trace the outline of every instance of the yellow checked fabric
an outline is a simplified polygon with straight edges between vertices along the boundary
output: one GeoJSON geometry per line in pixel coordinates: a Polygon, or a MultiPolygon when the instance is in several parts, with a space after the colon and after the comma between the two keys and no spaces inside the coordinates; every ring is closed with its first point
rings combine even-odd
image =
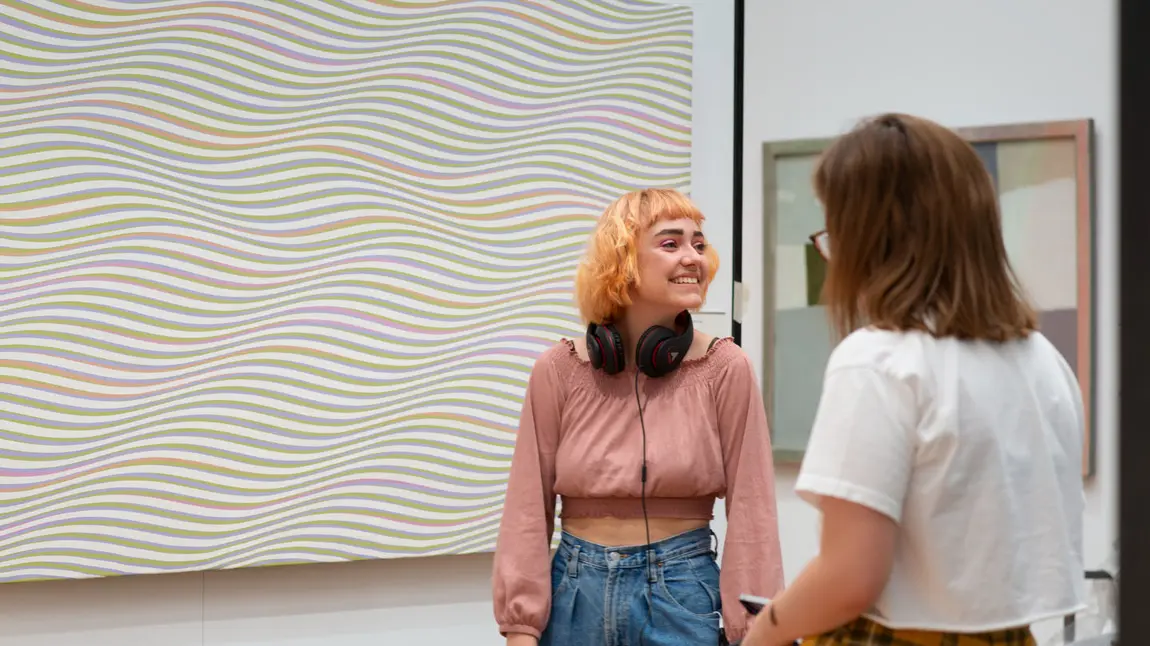
{"type": "Polygon", "coordinates": [[[868,619],[860,618],[835,630],[819,635],[802,639],[802,646],[1036,646],[1036,642],[1029,628],[1024,627],[979,633],[964,634],[914,630],[894,630],[880,625],[868,619]]]}

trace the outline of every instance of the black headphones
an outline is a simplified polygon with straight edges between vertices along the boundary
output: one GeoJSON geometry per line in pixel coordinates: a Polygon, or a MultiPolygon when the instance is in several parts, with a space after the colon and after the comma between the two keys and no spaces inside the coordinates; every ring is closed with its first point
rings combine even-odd
{"type": "MultiPolygon", "coordinates": [[[[680,333],[660,325],[650,327],[640,337],[636,345],[636,362],[639,369],[648,376],[654,378],[663,376],[678,368],[691,346],[694,338],[692,316],[685,310],[676,317],[675,326],[684,330],[680,333]]],[[[586,331],[586,346],[592,366],[611,375],[621,372],[625,366],[625,353],[620,333],[613,324],[599,325],[591,322],[586,331]]]]}

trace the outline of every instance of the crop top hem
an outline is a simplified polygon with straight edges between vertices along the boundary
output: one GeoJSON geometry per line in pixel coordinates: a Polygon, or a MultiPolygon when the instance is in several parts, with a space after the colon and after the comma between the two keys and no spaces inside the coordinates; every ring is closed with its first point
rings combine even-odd
{"type": "MultiPolygon", "coordinates": [[[[643,518],[643,503],[641,498],[590,498],[561,496],[561,518],[611,517],[616,518],[643,518]]],[[[649,518],[697,519],[712,520],[715,496],[703,496],[689,498],[650,497],[646,499],[646,513],[649,518]]]]}

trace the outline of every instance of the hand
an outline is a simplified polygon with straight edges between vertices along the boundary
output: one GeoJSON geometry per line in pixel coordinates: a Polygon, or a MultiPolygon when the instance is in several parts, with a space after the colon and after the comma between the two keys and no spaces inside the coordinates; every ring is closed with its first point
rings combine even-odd
{"type": "Polygon", "coordinates": [[[538,640],[531,635],[520,633],[512,633],[507,636],[506,646],[538,646],[538,640]]]}
{"type": "Polygon", "coordinates": [[[746,641],[747,637],[752,634],[757,616],[748,614],[747,617],[747,628],[744,637],[733,642],[731,642],[729,646],[746,646],[749,642],[746,641]]]}
{"type": "MultiPolygon", "coordinates": [[[[743,638],[739,643],[740,646],[766,646],[767,643],[764,637],[762,628],[769,629],[769,621],[759,630],[755,629],[760,616],[762,612],[759,615],[749,615],[747,621],[747,630],[743,638]]],[[[766,612],[766,607],[763,612],[766,612]]]]}

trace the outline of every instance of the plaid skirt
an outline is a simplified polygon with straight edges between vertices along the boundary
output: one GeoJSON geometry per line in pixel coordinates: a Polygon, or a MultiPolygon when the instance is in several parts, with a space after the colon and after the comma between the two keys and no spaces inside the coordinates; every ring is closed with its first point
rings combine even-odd
{"type": "Polygon", "coordinates": [[[931,631],[890,629],[865,618],[859,618],[832,631],[802,640],[802,646],[1037,646],[1029,627],[1024,627],[977,633],[955,633],[931,631]]]}

